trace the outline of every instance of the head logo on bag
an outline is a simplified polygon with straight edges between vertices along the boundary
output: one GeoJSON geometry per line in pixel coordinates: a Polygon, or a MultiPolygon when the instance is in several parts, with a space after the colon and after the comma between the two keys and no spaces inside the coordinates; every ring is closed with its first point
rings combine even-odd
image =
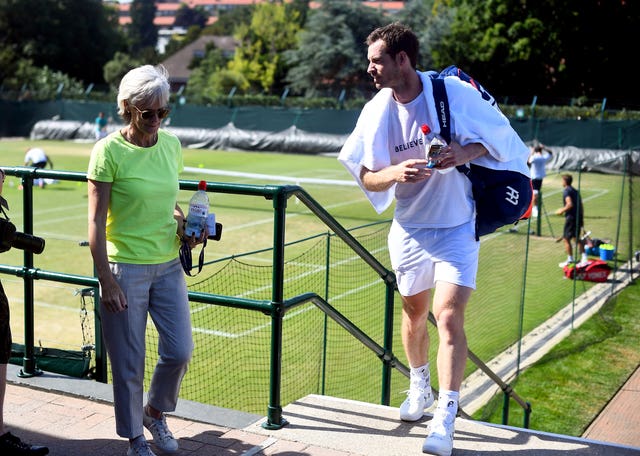
{"type": "MultiPolygon", "coordinates": [[[[503,226],[516,223],[520,220],[529,218],[532,210],[533,194],[531,179],[527,176],[515,171],[493,169],[469,163],[469,166],[463,165],[456,167],[458,171],[466,175],[472,183],[473,196],[476,203],[476,238],[493,232],[503,226]]],[[[432,78],[435,103],[438,108],[438,117],[440,124],[440,134],[447,142],[451,142],[450,116],[449,107],[444,78],[448,76],[454,76],[470,84],[479,91],[483,99],[492,105],[496,110],[501,112],[494,97],[480,84],[453,64],[439,73],[434,72],[429,76],[432,78]]]]}

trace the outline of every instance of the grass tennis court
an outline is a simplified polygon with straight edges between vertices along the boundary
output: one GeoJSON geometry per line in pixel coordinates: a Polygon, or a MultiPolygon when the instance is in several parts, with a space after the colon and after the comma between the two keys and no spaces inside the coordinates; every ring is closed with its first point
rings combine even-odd
{"type": "MultiPolygon", "coordinates": [[[[563,218],[551,214],[561,203],[560,174],[553,172],[545,179],[542,236],[527,237],[526,224],[513,234],[505,228],[482,239],[478,286],[468,307],[467,330],[470,348],[485,361],[510,345],[572,300],[573,295],[589,288],[590,283],[565,281],[557,265],[566,258],[562,246],[555,241],[562,231],[563,218]],[[522,304],[522,286],[526,279],[526,290],[522,304]],[[528,259],[526,278],[524,272],[526,254],[528,259]]],[[[189,399],[259,413],[265,412],[268,383],[269,320],[259,313],[192,303],[193,323],[197,350],[183,388],[189,399]]],[[[309,291],[318,293],[379,342],[383,326],[383,287],[377,275],[357,265],[358,256],[331,240],[325,227],[305,206],[291,198],[287,212],[287,261],[285,283],[286,297],[309,291]]],[[[303,306],[286,315],[283,361],[283,404],[314,392],[373,402],[380,401],[380,360],[329,321],[312,305],[303,306]]],[[[265,153],[229,152],[184,149],[185,166],[203,171],[183,173],[182,179],[267,185],[298,183],[348,230],[391,218],[391,209],[379,217],[335,157],[265,153]],[[206,170],[221,170],[245,175],[205,174],[206,170]],[[306,179],[347,181],[343,183],[318,183],[306,179]]],[[[273,241],[273,203],[263,198],[211,193],[211,209],[224,226],[222,241],[210,243],[206,250],[206,261],[238,257],[208,265],[201,275],[187,280],[192,290],[270,300],[271,283],[270,252],[242,255],[271,248],[273,241]]],[[[34,188],[34,233],[48,241],[44,254],[35,257],[35,268],[91,276],[92,266],[88,247],[79,245],[86,240],[86,184],[60,181],[42,189],[34,188]]],[[[36,280],[35,345],[78,348],[82,339],[79,317],[80,298],[74,296],[75,286],[36,280]]],[[[574,174],[576,186],[580,185],[585,205],[585,225],[597,238],[628,240],[628,224],[619,221],[620,206],[624,207],[622,177],[592,173],[574,174]]],[[[51,141],[7,140],[0,142],[0,166],[21,166],[26,146],[42,146],[54,162],[56,170],[85,172],[92,144],[51,141]]],[[[12,305],[12,326],[15,342],[22,341],[22,279],[3,275],[2,280],[12,305]]],[[[356,237],[386,265],[386,224],[366,228],[356,237]]],[[[22,221],[22,196],[17,178],[8,177],[3,192],[11,207],[9,214],[20,230],[22,221]]],[[[407,381],[394,371],[392,405],[402,402],[407,381]]],[[[2,264],[21,265],[22,253],[14,249],[3,254],[2,264]]],[[[394,354],[404,361],[398,329],[394,334],[394,354]]],[[[190,192],[182,192],[179,203],[186,209],[190,192]]],[[[399,328],[400,302],[396,299],[395,328],[399,328]]],[[[622,244],[619,251],[628,253],[631,246],[622,244]]]]}

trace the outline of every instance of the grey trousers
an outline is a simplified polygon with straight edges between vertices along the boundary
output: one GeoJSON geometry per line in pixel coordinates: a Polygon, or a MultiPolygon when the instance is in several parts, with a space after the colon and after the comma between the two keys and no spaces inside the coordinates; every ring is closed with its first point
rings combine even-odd
{"type": "Polygon", "coordinates": [[[148,403],[154,408],[163,412],[175,411],[182,380],[186,372],[193,350],[190,312],[185,277],[180,261],[176,259],[168,263],[151,265],[111,263],[110,268],[127,299],[128,309],[115,314],[101,307],[100,314],[104,338],[112,369],[116,431],[119,436],[131,439],[143,434],[143,388],[146,350],[145,339],[147,316],[151,316],[159,337],[159,359],[152,376],[148,394],[148,403]]]}

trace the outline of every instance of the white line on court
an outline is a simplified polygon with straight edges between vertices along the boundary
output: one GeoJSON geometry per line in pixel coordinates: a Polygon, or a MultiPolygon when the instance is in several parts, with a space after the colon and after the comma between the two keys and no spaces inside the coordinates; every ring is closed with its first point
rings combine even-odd
{"type": "MultiPolygon", "coordinates": [[[[233,227],[225,228],[226,232],[252,227],[269,223],[273,223],[273,217],[264,219],[258,220],[248,223],[237,225],[233,227]]],[[[335,208],[349,205],[361,202],[359,201],[351,200],[324,206],[325,209],[331,209],[335,208]]],[[[293,218],[301,216],[307,216],[312,213],[310,212],[302,214],[303,213],[293,214],[287,215],[287,218],[293,218]]]]}
{"type": "MultiPolygon", "coordinates": [[[[76,314],[80,314],[80,307],[73,307],[63,306],[47,302],[41,301],[34,301],[34,306],[59,310],[76,313],[76,314]]],[[[19,297],[8,297],[10,302],[23,301],[23,296],[19,297]]]]}
{"type": "Polygon", "coordinates": [[[325,184],[329,184],[345,186],[357,186],[358,184],[352,180],[344,180],[324,179],[300,177],[295,177],[279,175],[272,175],[252,173],[229,171],[189,167],[185,167],[183,171],[202,174],[238,177],[244,177],[254,179],[258,179],[285,182],[290,182],[298,184],[304,183],[325,184]]]}

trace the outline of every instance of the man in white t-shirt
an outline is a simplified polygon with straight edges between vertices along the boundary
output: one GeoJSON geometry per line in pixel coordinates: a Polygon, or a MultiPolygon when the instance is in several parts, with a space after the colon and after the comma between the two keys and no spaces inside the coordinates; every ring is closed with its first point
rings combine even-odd
{"type": "MultiPolygon", "coordinates": [[[[53,170],[53,163],[43,149],[36,147],[27,149],[24,160],[24,166],[33,166],[40,169],[44,169],[48,163],[53,170]]],[[[38,178],[34,181],[39,187],[44,188],[45,182],[43,178],[38,178]]]]}
{"type": "Polygon", "coordinates": [[[437,358],[439,393],[438,404],[422,449],[426,453],[449,456],[452,450],[455,418],[458,410],[459,392],[466,364],[467,346],[464,325],[465,307],[476,284],[479,244],[475,235],[475,207],[469,178],[454,168],[472,161],[478,165],[490,159],[506,170],[513,161],[514,169],[528,175],[526,160],[528,149],[511,127],[508,119],[483,99],[476,89],[454,77],[444,78],[451,112],[452,140],[442,151],[434,169],[426,168],[425,148],[440,129],[429,75],[415,71],[419,47],[416,35],[402,24],[394,23],[375,30],[368,37],[368,70],[379,92],[363,109],[356,126],[340,152],[339,159],[352,174],[379,214],[395,200],[396,204],[388,241],[390,255],[403,305],[401,331],[404,348],[410,367],[410,387],[408,396],[400,408],[400,419],[407,421],[418,421],[434,400],[430,384],[428,317],[431,297],[440,340],[437,358]]]}
{"type": "Polygon", "coordinates": [[[546,165],[552,156],[552,150],[541,144],[532,147],[531,154],[528,159],[528,163],[530,164],[532,184],[533,188],[533,210],[532,214],[535,218],[538,214],[538,205],[541,201],[539,197],[541,190],[543,180],[546,175],[546,165]]]}

